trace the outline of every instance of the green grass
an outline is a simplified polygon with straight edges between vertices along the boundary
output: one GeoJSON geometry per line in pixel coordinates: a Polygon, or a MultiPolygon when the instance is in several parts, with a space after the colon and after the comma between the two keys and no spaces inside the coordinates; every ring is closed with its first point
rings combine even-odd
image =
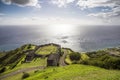
{"type": "Polygon", "coordinates": [[[96,51],[93,52],[89,52],[85,54],[89,56],[89,59],[88,59],[81,61],[82,64],[91,65],[100,67],[108,69],[119,69],[120,71],[120,64],[119,66],[120,62],[120,57],[118,57],[111,55],[107,52],[102,50],[97,51],[95,52],[96,51]]]}
{"type": "Polygon", "coordinates": [[[24,63],[21,65],[16,68],[28,68],[38,66],[45,66],[46,64],[46,59],[36,58],[31,62],[29,63],[24,63]]]}
{"type": "MultiPolygon", "coordinates": [[[[14,66],[15,63],[15,65],[19,62],[19,58],[23,58],[22,57],[26,54],[22,52],[28,50],[34,50],[36,46],[31,44],[27,44],[23,46],[14,50],[13,50],[6,52],[6,55],[2,56],[4,55],[0,54],[1,55],[0,60],[1,58],[1,62],[2,64],[0,65],[5,66],[3,65],[9,66],[7,65],[11,66],[11,62],[14,66]],[[2,58],[3,57],[5,58],[2,58]],[[16,61],[17,61],[17,62],[16,63],[16,61]]],[[[22,59],[20,59],[20,60],[21,60],[22,59]]]]}
{"type": "Polygon", "coordinates": [[[120,71],[118,70],[119,71],[115,70],[108,70],[92,66],[89,66],[77,64],[76,65],[74,64],[75,65],[71,65],[63,67],[50,67],[44,70],[34,74],[29,77],[30,78],[24,79],[27,80],[120,80],[120,71]]]}
{"type": "Polygon", "coordinates": [[[57,47],[53,45],[47,45],[49,46],[44,46],[39,48],[36,52],[37,54],[46,55],[53,53],[56,53],[57,49],[57,47]]]}
{"type": "MultiPolygon", "coordinates": [[[[4,79],[5,80],[14,80],[12,79],[17,80],[22,80],[23,73],[18,73],[20,74],[15,74],[14,76],[10,76],[4,79]]],[[[26,74],[27,72],[30,76],[34,74],[36,70],[31,70],[33,71],[27,71],[26,74]]],[[[40,71],[40,70],[41,69],[37,70],[40,71]]]]}
{"type": "MultiPolygon", "coordinates": [[[[67,64],[71,64],[75,62],[70,59],[70,54],[72,54],[70,53],[75,54],[73,53],[69,50],[67,50],[68,54],[65,59],[65,61],[67,64]]],[[[89,59],[89,56],[84,53],[81,53],[81,57],[79,61],[76,62],[80,63],[80,61],[83,61],[89,59]]]]}
{"type": "Polygon", "coordinates": [[[37,58],[32,61],[33,62],[28,63],[24,63],[20,65],[19,65],[12,69],[8,69],[8,70],[1,74],[0,75],[0,76],[3,75],[13,72],[17,70],[25,68],[23,69],[28,68],[39,66],[46,66],[46,64],[47,60],[46,62],[47,59],[45,59],[37,58]]]}
{"type": "Polygon", "coordinates": [[[24,73],[19,73],[21,74],[16,74],[16,75],[5,78],[4,80],[14,80],[12,79],[17,80],[21,80],[21,78],[23,74],[24,73]]]}
{"type": "Polygon", "coordinates": [[[71,55],[72,51],[66,48],[64,49],[63,47],[61,51],[65,53],[67,53],[67,55],[65,59],[65,62],[68,64],[72,64],[72,60],[71,62],[69,55],[70,53],[71,55]]]}
{"type": "Polygon", "coordinates": [[[18,66],[22,64],[23,61],[24,63],[26,56],[27,55],[23,55],[23,56],[19,62],[18,62],[16,66],[18,66]]]}
{"type": "Polygon", "coordinates": [[[81,60],[85,60],[89,59],[89,56],[84,53],[81,53],[81,60]]]}
{"type": "Polygon", "coordinates": [[[65,62],[68,64],[72,64],[72,62],[68,54],[65,59],[65,62]]]}
{"type": "Polygon", "coordinates": [[[68,48],[62,48],[61,51],[64,52],[66,51],[68,55],[69,54],[73,52],[68,48]]]}
{"type": "Polygon", "coordinates": [[[6,53],[0,52],[0,58],[6,55],[6,53]]]}
{"type": "MultiPolygon", "coordinates": [[[[111,56],[106,53],[106,51],[100,51],[94,52],[90,54],[85,53],[81,53],[81,57],[78,64],[72,64],[75,61],[70,60],[69,54],[74,53],[73,51],[67,48],[62,48],[61,51],[67,53],[65,60],[66,63],[71,64],[71,65],[66,66],[62,67],[48,67],[45,69],[44,70],[40,69],[37,73],[34,73],[35,70],[33,70],[28,72],[26,72],[30,74],[30,77],[25,80],[120,80],[120,70],[108,70],[101,68],[87,65],[83,65],[79,64],[79,63],[83,61],[87,61],[90,62],[95,63],[99,61],[103,63],[103,61],[106,61],[106,66],[108,66],[108,62],[110,62],[110,66],[112,65],[111,61],[115,62],[113,63],[114,66],[115,64],[119,66],[119,61],[120,61],[118,57],[111,56]],[[118,61],[116,62],[114,61],[118,61]],[[106,54],[108,55],[105,55],[106,54]]],[[[29,63],[22,63],[25,59],[26,55],[23,53],[21,52],[28,50],[33,50],[37,47],[36,46],[31,44],[27,44],[22,47],[18,48],[15,50],[8,52],[8,56],[2,60],[1,58],[1,61],[2,63],[6,63],[7,65],[5,66],[7,69],[4,73],[0,74],[0,76],[16,71],[21,69],[25,69],[40,66],[46,66],[47,62],[47,58],[45,59],[41,58],[37,58],[33,59],[34,60],[29,63]],[[14,66],[15,65],[16,65],[13,69],[8,67],[14,66]],[[13,60],[13,61],[11,64],[10,61],[13,60]],[[20,54],[22,55],[17,55],[20,54]],[[9,65],[8,63],[9,61],[9,65]]],[[[52,53],[56,53],[58,49],[58,47],[54,45],[49,45],[41,47],[35,52],[35,53],[43,55],[47,55],[52,53]]],[[[22,74],[24,73],[20,73],[13,76],[11,76],[3,80],[21,80],[22,74]]],[[[1,57],[5,55],[0,54],[0,58],[1,57]]],[[[116,54],[118,54],[117,52],[116,54]]],[[[100,66],[100,63],[99,64],[100,66]]]]}
{"type": "Polygon", "coordinates": [[[33,50],[37,47],[34,45],[30,44],[26,44],[25,46],[24,44],[24,49],[22,50],[33,50]]]}

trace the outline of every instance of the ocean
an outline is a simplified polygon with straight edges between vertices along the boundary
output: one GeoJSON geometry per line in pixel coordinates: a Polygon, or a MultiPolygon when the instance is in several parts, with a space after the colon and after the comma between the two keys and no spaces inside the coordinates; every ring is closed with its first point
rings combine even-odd
{"type": "Polygon", "coordinates": [[[6,50],[6,51],[14,49],[21,46],[25,44],[34,44],[38,45],[51,43],[55,43],[61,45],[63,47],[71,48],[72,50],[77,51],[83,52],[84,51],[93,51],[106,48],[115,47],[120,47],[120,26],[102,26],[104,25],[98,26],[88,26],[70,25],[50,25],[52,26],[46,25],[42,25],[40,26],[0,26],[0,51],[2,51],[6,50]]]}

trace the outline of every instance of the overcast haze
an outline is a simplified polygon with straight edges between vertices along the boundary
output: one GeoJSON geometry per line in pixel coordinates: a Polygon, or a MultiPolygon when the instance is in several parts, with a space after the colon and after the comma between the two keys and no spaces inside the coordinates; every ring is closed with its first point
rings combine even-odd
{"type": "Polygon", "coordinates": [[[71,24],[88,25],[120,25],[120,0],[0,0],[0,25],[33,25],[50,24],[71,24]]]}

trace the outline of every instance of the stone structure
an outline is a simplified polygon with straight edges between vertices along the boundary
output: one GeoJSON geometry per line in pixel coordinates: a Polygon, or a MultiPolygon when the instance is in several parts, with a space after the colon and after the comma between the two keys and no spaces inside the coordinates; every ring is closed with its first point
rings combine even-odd
{"type": "Polygon", "coordinates": [[[30,62],[35,58],[46,58],[47,56],[47,66],[58,66],[59,64],[59,62],[61,54],[61,46],[56,44],[51,43],[49,44],[38,46],[35,50],[31,50],[23,51],[26,55],[25,62],[30,62]],[[49,45],[53,45],[57,47],[57,51],[54,53],[52,53],[48,55],[44,55],[36,54],[35,51],[41,47],[48,46],[49,45]]]}
{"type": "Polygon", "coordinates": [[[59,65],[60,55],[61,54],[50,54],[48,57],[47,62],[47,66],[58,66],[59,65]]]}
{"type": "Polygon", "coordinates": [[[34,51],[31,50],[27,52],[26,55],[25,62],[31,62],[34,58],[35,56],[34,51]]]}
{"type": "Polygon", "coordinates": [[[53,43],[49,44],[50,45],[54,45],[58,48],[57,49],[56,53],[51,53],[49,56],[48,54],[47,62],[47,66],[59,66],[59,62],[61,54],[61,46],[53,43]]]}

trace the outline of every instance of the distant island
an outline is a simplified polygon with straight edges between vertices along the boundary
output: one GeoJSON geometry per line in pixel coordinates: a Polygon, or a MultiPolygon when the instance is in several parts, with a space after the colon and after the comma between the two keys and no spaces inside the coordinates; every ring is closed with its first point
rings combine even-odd
{"type": "Polygon", "coordinates": [[[14,50],[0,52],[0,80],[13,80],[11,79],[18,80],[23,80],[21,79],[30,80],[73,80],[116,80],[120,80],[120,47],[114,48],[109,48],[101,50],[90,52],[76,52],[68,48],[64,48],[57,44],[51,43],[49,44],[41,45],[27,44],[20,47],[14,50]]]}

